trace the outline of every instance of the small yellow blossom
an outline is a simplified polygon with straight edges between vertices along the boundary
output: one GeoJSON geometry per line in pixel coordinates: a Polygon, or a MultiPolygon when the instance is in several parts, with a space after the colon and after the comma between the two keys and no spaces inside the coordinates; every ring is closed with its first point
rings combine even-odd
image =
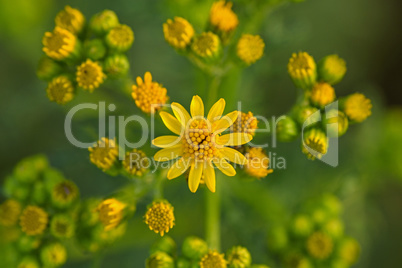
{"type": "Polygon", "coordinates": [[[194,39],[191,49],[199,56],[205,58],[209,57],[210,58],[215,56],[219,53],[220,47],[220,40],[218,36],[211,32],[204,32],[194,39]]]}
{"type": "Polygon", "coordinates": [[[56,15],[55,22],[56,26],[60,27],[69,31],[74,34],[80,33],[83,28],[85,20],[85,19],[82,13],[77,9],[75,9],[67,5],[65,8],[56,15]]]}
{"type": "Polygon", "coordinates": [[[22,231],[26,233],[28,235],[38,235],[43,233],[43,232],[46,228],[48,221],[48,215],[42,208],[35,206],[27,206],[23,211],[20,217],[20,224],[22,231]]]}
{"type": "Polygon", "coordinates": [[[227,2],[223,0],[219,0],[221,1],[214,2],[211,8],[210,13],[210,24],[218,29],[223,32],[228,32],[232,31],[238,26],[239,22],[237,15],[233,12],[232,7],[232,2],[227,2]]]}
{"type": "Polygon", "coordinates": [[[162,237],[166,233],[172,228],[173,228],[175,219],[174,214],[174,210],[173,206],[169,203],[164,200],[162,201],[157,201],[153,202],[151,206],[148,209],[145,215],[145,222],[149,227],[151,231],[152,229],[155,233],[159,233],[162,237]]]}
{"type": "Polygon", "coordinates": [[[106,76],[103,72],[102,67],[100,64],[89,59],[87,59],[87,60],[77,67],[76,78],[78,85],[84,89],[88,90],[91,92],[95,89],[97,88],[103,83],[106,76]]]}
{"type": "Polygon", "coordinates": [[[341,81],[346,73],[347,69],[345,60],[344,60],[337,55],[328,55],[318,63],[318,71],[320,80],[324,81],[332,85],[333,85],[341,81]]]}
{"type": "Polygon", "coordinates": [[[121,52],[127,51],[131,46],[134,41],[134,34],[132,30],[129,26],[122,24],[120,24],[109,31],[106,37],[106,42],[108,46],[117,50],[121,52]]]}
{"type": "Polygon", "coordinates": [[[21,211],[21,205],[18,201],[11,199],[9,199],[5,201],[0,205],[0,224],[4,226],[12,226],[16,224],[19,218],[21,211]]]}
{"type": "Polygon", "coordinates": [[[77,186],[73,182],[68,180],[64,180],[56,184],[53,188],[51,194],[51,198],[53,203],[56,207],[63,208],[70,206],[78,197],[79,195],[79,191],[77,186]]]}
{"type": "Polygon", "coordinates": [[[244,168],[245,168],[246,173],[250,174],[249,175],[260,179],[265,177],[269,174],[273,172],[273,171],[274,170],[269,168],[269,159],[268,157],[262,148],[254,147],[253,147],[249,149],[249,151],[244,155],[247,159],[247,163],[244,168]]]}
{"type": "Polygon", "coordinates": [[[132,96],[138,108],[139,108],[144,112],[149,114],[154,113],[158,110],[160,110],[167,101],[168,100],[167,91],[162,85],[156,82],[152,81],[152,76],[150,72],[146,72],[144,76],[144,81],[141,77],[137,77],[137,85],[132,85],[132,96]]]}
{"type": "Polygon", "coordinates": [[[347,97],[343,104],[344,111],[345,113],[351,121],[357,122],[361,122],[371,115],[372,104],[370,99],[366,98],[363,94],[359,93],[355,93],[347,97]]]}
{"type": "Polygon", "coordinates": [[[90,154],[90,161],[94,164],[99,168],[105,171],[111,168],[114,164],[117,158],[118,154],[118,149],[117,144],[116,144],[114,139],[109,139],[104,137],[91,147],[89,148],[90,154]]]}
{"type": "Polygon", "coordinates": [[[168,19],[166,23],[163,24],[163,29],[165,40],[173,47],[178,49],[182,49],[189,45],[194,35],[194,29],[192,25],[185,19],[180,17],[176,17],[173,19],[168,19]]]}
{"type": "Polygon", "coordinates": [[[137,176],[142,176],[147,170],[149,166],[150,165],[149,160],[145,153],[142,151],[137,149],[133,149],[131,152],[127,152],[125,158],[122,163],[124,168],[129,174],[137,176]]]}
{"type": "Polygon", "coordinates": [[[306,246],[308,251],[311,256],[317,259],[322,260],[327,259],[331,254],[333,250],[333,242],[331,238],[327,235],[321,232],[315,232],[308,238],[306,246]]]}
{"type": "Polygon", "coordinates": [[[225,268],[227,267],[227,263],[225,259],[224,258],[224,254],[220,254],[216,251],[211,251],[205,255],[201,260],[200,264],[200,268],[225,268]]]}
{"type": "Polygon", "coordinates": [[[253,113],[249,111],[250,112],[246,113],[238,111],[238,115],[237,119],[230,128],[231,133],[246,133],[254,136],[255,135],[255,131],[258,127],[258,121],[256,117],[254,117],[253,113]]]}
{"type": "Polygon", "coordinates": [[[226,255],[227,257],[229,267],[238,268],[243,268],[250,267],[252,260],[250,252],[244,247],[239,246],[235,246],[228,251],[226,255]]]}
{"type": "Polygon", "coordinates": [[[321,108],[322,108],[331,103],[335,100],[336,97],[334,88],[329,84],[324,82],[321,82],[316,84],[313,88],[311,92],[310,99],[312,103],[313,104],[321,108]]]}
{"type": "Polygon", "coordinates": [[[70,32],[60,27],[56,26],[53,32],[46,32],[42,40],[43,46],[43,50],[46,54],[49,57],[56,60],[63,60],[67,58],[73,54],[77,42],[77,38],[70,32]]]}
{"type": "Polygon", "coordinates": [[[234,111],[222,117],[225,106],[225,100],[221,99],[214,104],[205,118],[204,115],[204,105],[202,99],[198,96],[194,96],[190,106],[191,116],[182,105],[173,102],[171,105],[175,117],[167,112],[160,112],[160,115],[166,127],[178,136],[162,136],[157,138],[152,141],[153,145],[164,149],[157,152],[153,158],[157,161],[168,161],[174,159],[179,158],[169,170],[167,175],[168,179],[174,179],[190,169],[188,183],[190,191],[196,192],[203,174],[206,184],[210,191],[215,192],[215,173],[214,166],[218,167],[226,176],[234,176],[236,173],[235,169],[226,160],[239,164],[246,164],[246,158],[238,151],[227,146],[239,146],[248,142],[252,139],[252,135],[245,133],[233,133],[222,135],[220,134],[230,127],[236,120],[238,116],[238,111],[234,111]]]}
{"type": "Polygon", "coordinates": [[[341,241],[339,246],[338,253],[342,260],[346,262],[347,264],[352,265],[356,262],[360,254],[360,247],[358,243],[355,239],[347,237],[348,238],[345,238],[341,241]]]}
{"type": "Polygon", "coordinates": [[[328,139],[323,131],[319,129],[314,128],[305,132],[304,135],[302,145],[302,152],[307,155],[308,159],[314,160],[316,157],[320,159],[321,157],[327,153],[328,145],[328,139]]]}
{"type": "Polygon", "coordinates": [[[288,65],[288,72],[294,83],[296,87],[304,89],[309,89],[315,84],[317,77],[316,63],[312,57],[308,53],[304,52],[300,52],[298,53],[294,53],[290,59],[288,65]]]}
{"type": "Polygon", "coordinates": [[[105,230],[106,231],[110,230],[116,227],[120,223],[123,218],[123,211],[126,206],[127,205],[123,203],[114,198],[104,200],[98,207],[97,210],[99,214],[99,220],[103,223],[105,230]]]}
{"type": "Polygon", "coordinates": [[[59,104],[65,104],[72,100],[74,96],[74,87],[71,80],[68,77],[64,76],[60,76],[53,78],[48,84],[47,90],[47,94],[50,101],[53,101],[59,104]]]}
{"type": "Polygon", "coordinates": [[[57,242],[55,242],[47,245],[41,249],[40,255],[42,263],[47,267],[59,267],[63,265],[66,262],[67,258],[67,252],[65,247],[61,244],[57,242]]]}
{"type": "Polygon", "coordinates": [[[259,35],[243,34],[241,38],[239,40],[237,44],[237,54],[240,59],[247,64],[251,64],[255,62],[261,58],[263,56],[265,44],[261,37],[259,35]]]}

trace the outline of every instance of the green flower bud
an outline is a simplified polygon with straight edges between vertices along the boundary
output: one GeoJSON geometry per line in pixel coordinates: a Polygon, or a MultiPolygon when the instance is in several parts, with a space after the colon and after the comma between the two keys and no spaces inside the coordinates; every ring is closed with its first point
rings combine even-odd
{"type": "Polygon", "coordinates": [[[341,238],[339,237],[343,236],[344,231],[344,227],[343,222],[338,219],[339,218],[333,218],[335,219],[331,219],[324,224],[323,229],[327,233],[332,237],[336,239],[337,238],[341,238]]]}
{"type": "Polygon", "coordinates": [[[82,206],[80,218],[80,224],[82,224],[86,226],[93,226],[99,222],[99,213],[96,213],[98,206],[102,201],[101,199],[95,198],[90,198],[83,201],[82,206]]]}
{"type": "Polygon", "coordinates": [[[40,256],[42,263],[47,267],[57,267],[62,265],[66,262],[67,258],[67,253],[65,247],[61,244],[56,242],[47,245],[41,249],[40,256]]]}
{"type": "Polygon", "coordinates": [[[29,197],[30,193],[30,188],[27,186],[19,185],[14,188],[12,193],[12,197],[18,200],[19,201],[24,201],[29,197]]]}
{"type": "Polygon", "coordinates": [[[104,70],[109,78],[116,79],[124,76],[128,73],[130,66],[129,62],[126,56],[122,54],[116,54],[106,58],[104,62],[104,70]]]}
{"type": "Polygon", "coordinates": [[[251,268],[271,268],[269,266],[262,264],[255,264],[251,265],[251,268]]]}
{"type": "Polygon", "coordinates": [[[290,59],[288,65],[288,72],[296,87],[301,88],[305,90],[308,90],[312,88],[316,82],[317,77],[316,64],[313,58],[308,53],[304,52],[300,52],[298,53],[294,53],[290,59]]]}
{"type": "Polygon", "coordinates": [[[60,64],[46,56],[43,56],[39,61],[39,62],[36,73],[39,79],[48,81],[50,80],[62,72],[62,68],[60,64]]]}
{"type": "Polygon", "coordinates": [[[327,133],[329,137],[339,137],[346,133],[349,124],[347,116],[342,112],[338,110],[334,109],[326,113],[326,117],[324,121],[323,122],[323,127],[327,129],[327,133]]]}
{"type": "Polygon", "coordinates": [[[316,158],[320,158],[327,153],[328,147],[328,139],[325,134],[321,129],[315,128],[313,128],[306,131],[305,132],[303,136],[303,141],[301,145],[302,149],[302,151],[309,159],[313,160],[316,158]]]}
{"type": "Polygon", "coordinates": [[[91,18],[90,25],[90,29],[96,33],[96,34],[101,35],[105,34],[111,29],[119,25],[119,21],[117,16],[113,11],[109,10],[105,10],[95,15],[91,18]]]}
{"type": "Polygon", "coordinates": [[[320,208],[315,208],[311,213],[311,217],[314,223],[315,223],[321,226],[322,225],[327,221],[329,217],[329,213],[325,210],[320,208]]]}
{"type": "Polygon", "coordinates": [[[191,264],[190,261],[189,261],[186,259],[181,257],[177,260],[176,267],[179,268],[191,268],[191,264]]]}
{"type": "Polygon", "coordinates": [[[182,245],[182,252],[184,256],[190,259],[196,260],[200,260],[204,255],[208,253],[208,246],[206,242],[198,237],[190,236],[185,239],[182,245]]]}
{"type": "Polygon", "coordinates": [[[84,45],[85,55],[90,59],[96,61],[102,59],[106,54],[107,50],[105,45],[101,39],[92,39],[94,40],[89,40],[84,43],[84,45]]]}
{"type": "Polygon", "coordinates": [[[299,253],[295,252],[290,252],[285,258],[286,267],[299,268],[312,268],[314,267],[310,259],[307,258],[303,256],[299,253]]]}
{"type": "Polygon", "coordinates": [[[27,257],[23,257],[21,261],[19,263],[17,267],[18,268],[40,268],[40,266],[36,258],[32,256],[25,256],[27,257]]]}
{"type": "Polygon", "coordinates": [[[156,252],[150,256],[146,261],[146,268],[174,268],[174,262],[173,258],[164,252],[156,252]]]}
{"type": "Polygon", "coordinates": [[[341,259],[337,259],[332,261],[330,267],[333,268],[348,268],[351,266],[348,263],[341,259]]]}
{"type": "Polygon", "coordinates": [[[349,266],[354,264],[358,259],[360,254],[360,247],[358,243],[355,239],[351,238],[344,238],[339,244],[337,253],[338,257],[349,265],[349,266]]]}
{"type": "Polygon", "coordinates": [[[59,171],[53,168],[48,168],[50,169],[45,170],[43,176],[43,180],[45,184],[45,186],[48,192],[51,192],[55,186],[56,185],[61,182],[65,180],[65,178],[63,174],[59,171]]]}
{"type": "Polygon", "coordinates": [[[44,169],[47,164],[46,160],[41,158],[43,157],[41,156],[32,156],[34,157],[29,157],[24,159],[18,163],[14,170],[14,175],[17,180],[24,183],[31,183],[35,181],[38,177],[40,172],[44,169]]]}
{"type": "Polygon", "coordinates": [[[50,228],[51,232],[55,237],[60,238],[70,238],[74,235],[75,231],[75,223],[71,216],[72,215],[59,214],[54,216],[53,216],[50,223],[50,228]]]}
{"type": "Polygon", "coordinates": [[[248,250],[244,247],[238,246],[236,246],[228,250],[226,257],[227,255],[228,267],[231,268],[249,268],[252,262],[251,256],[248,250]]]}
{"type": "Polygon", "coordinates": [[[279,121],[278,122],[276,128],[276,134],[279,141],[284,142],[288,142],[292,141],[297,138],[300,132],[298,126],[294,120],[289,116],[285,116],[284,118],[279,121]]]}
{"type": "Polygon", "coordinates": [[[17,245],[18,243],[18,249],[23,252],[28,252],[38,248],[39,247],[41,242],[39,238],[37,236],[33,236],[22,234],[19,239],[17,245]]]}
{"type": "Polygon", "coordinates": [[[269,229],[268,234],[267,240],[268,246],[271,250],[275,252],[279,252],[286,248],[288,244],[288,235],[286,229],[282,226],[278,225],[269,229]]]}
{"type": "Polygon", "coordinates": [[[151,250],[151,254],[158,251],[164,252],[172,256],[173,256],[176,254],[177,246],[175,242],[171,237],[167,236],[163,236],[156,242],[152,245],[151,250]]]}
{"type": "Polygon", "coordinates": [[[47,196],[46,193],[46,189],[45,185],[42,181],[38,181],[36,182],[35,182],[32,193],[32,198],[35,203],[40,205],[44,204],[45,201],[47,196]]]}
{"type": "Polygon", "coordinates": [[[303,214],[299,214],[301,215],[298,215],[292,220],[290,228],[293,234],[298,237],[305,237],[312,233],[313,225],[309,216],[303,214]]]}
{"type": "Polygon", "coordinates": [[[341,201],[334,195],[330,194],[326,194],[321,197],[321,201],[320,201],[329,214],[333,216],[339,216],[341,213],[343,209],[343,207],[341,201]]]}
{"type": "Polygon", "coordinates": [[[64,180],[56,184],[53,188],[51,192],[51,198],[52,204],[56,207],[61,209],[70,207],[74,202],[78,199],[79,193],[77,186],[73,182],[68,180],[64,180]]]}
{"type": "Polygon", "coordinates": [[[320,120],[320,113],[318,109],[314,107],[306,106],[302,107],[300,107],[296,109],[295,114],[295,118],[298,123],[302,126],[310,127],[316,125],[320,120]]]}
{"type": "Polygon", "coordinates": [[[341,81],[346,73],[347,70],[345,61],[337,55],[329,55],[325,57],[318,63],[318,73],[319,79],[333,85],[341,81]]]}
{"type": "Polygon", "coordinates": [[[120,24],[109,30],[109,31],[106,36],[105,40],[108,47],[112,49],[113,51],[122,52],[129,50],[132,45],[134,41],[134,34],[132,30],[129,26],[122,24],[120,24]]]}

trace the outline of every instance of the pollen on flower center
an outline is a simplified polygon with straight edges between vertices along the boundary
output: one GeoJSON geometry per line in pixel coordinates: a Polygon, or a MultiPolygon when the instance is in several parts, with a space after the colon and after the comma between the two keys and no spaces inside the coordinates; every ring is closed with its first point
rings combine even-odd
{"type": "Polygon", "coordinates": [[[184,156],[189,157],[195,158],[201,160],[211,159],[218,154],[218,149],[215,142],[215,134],[211,133],[210,128],[206,120],[196,120],[191,121],[188,129],[186,129],[183,140],[184,150],[184,156]]]}

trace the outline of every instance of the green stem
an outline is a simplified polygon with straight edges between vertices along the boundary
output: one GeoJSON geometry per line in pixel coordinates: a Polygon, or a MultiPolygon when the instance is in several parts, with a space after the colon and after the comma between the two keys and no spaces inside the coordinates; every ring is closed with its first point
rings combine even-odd
{"type": "Polygon", "coordinates": [[[92,267],[93,268],[99,268],[101,267],[102,259],[102,253],[100,252],[98,253],[97,253],[93,260],[92,267]]]}
{"type": "Polygon", "coordinates": [[[221,83],[222,77],[216,75],[212,77],[209,89],[207,95],[207,105],[208,109],[211,108],[212,104],[216,102],[218,97],[218,90],[221,83]]]}
{"type": "Polygon", "coordinates": [[[216,250],[220,251],[220,195],[218,190],[219,188],[215,191],[217,192],[213,193],[206,189],[205,196],[206,221],[205,232],[206,240],[210,248],[216,250]]]}
{"type": "Polygon", "coordinates": [[[163,186],[164,180],[166,176],[166,173],[163,169],[159,174],[156,180],[156,184],[154,194],[154,199],[163,199],[163,186]]]}

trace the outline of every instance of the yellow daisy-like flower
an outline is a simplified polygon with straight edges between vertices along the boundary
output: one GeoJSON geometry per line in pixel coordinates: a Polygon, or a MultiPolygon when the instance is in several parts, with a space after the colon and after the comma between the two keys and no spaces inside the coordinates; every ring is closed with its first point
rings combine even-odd
{"type": "Polygon", "coordinates": [[[250,112],[246,113],[238,111],[238,115],[237,119],[230,128],[230,131],[233,133],[241,132],[242,133],[246,133],[254,136],[255,135],[255,131],[258,127],[258,121],[256,117],[254,117],[253,113],[249,111],[250,112]]]}
{"type": "Polygon", "coordinates": [[[0,224],[4,226],[12,226],[16,224],[19,218],[21,211],[21,204],[17,201],[12,199],[8,199],[0,205],[0,224]]]}
{"type": "Polygon", "coordinates": [[[304,89],[310,89],[315,84],[317,77],[316,63],[312,57],[308,53],[304,52],[300,52],[298,53],[294,53],[290,59],[288,65],[288,72],[294,83],[296,87],[304,89]]]}
{"type": "Polygon", "coordinates": [[[200,264],[200,268],[225,268],[227,267],[227,263],[225,259],[224,258],[224,254],[220,254],[216,251],[211,251],[205,255],[201,260],[200,264]]]}
{"type": "Polygon", "coordinates": [[[216,56],[219,52],[220,48],[220,40],[218,36],[211,32],[205,32],[196,37],[192,44],[192,50],[199,56],[204,58],[216,56]]]}
{"type": "Polygon", "coordinates": [[[134,34],[132,30],[129,26],[122,24],[120,24],[109,31],[106,37],[106,43],[112,48],[116,49],[121,52],[123,52],[129,49],[134,41],[134,34]]]}
{"type": "Polygon", "coordinates": [[[127,205],[123,203],[114,198],[104,200],[98,207],[97,210],[99,214],[99,219],[102,223],[104,225],[105,231],[111,230],[112,229],[116,227],[120,223],[123,218],[123,211],[126,206],[127,205]]]}
{"type": "Polygon", "coordinates": [[[233,3],[231,2],[227,2],[223,0],[215,2],[214,2],[211,8],[210,13],[210,24],[218,29],[223,32],[229,32],[233,30],[238,26],[239,22],[237,15],[233,12],[232,7],[233,3]]]}
{"type": "Polygon", "coordinates": [[[159,233],[162,237],[166,233],[172,228],[173,228],[175,219],[174,214],[174,208],[170,203],[165,200],[153,202],[151,206],[148,209],[145,215],[145,222],[149,227],[151,231],[152,229],[155,233],[159,233]]]}
{"type": "Polygon", "coordinates": [[[240,152],[226,146],[238,146],[247,143],[252,139],[252,135],[245,133],[233,133],[222,135],[222,132],[229,128],[236,120],[238,115],[238,111],[234,111],[224,116],[222,114],[225,107],[225,100],[221,99],[214,104],[205,118],[204,115],[204,105],[202,99],[198,96],[194,96],[190,106],[191,116],[182,105],[173,102],[171,105],[175,117],[167,112],[160,112],[160,115],[166,127],[174,133],[181,136],[162,136],[157,138],[152,141],[153,145],[164,149],[157,152],[153,158],[157,161],[168,161],[173,159],[180,158],[169,170],[167,175],[168,179],[173,179],[183,174],[186,170],[190,168],[188,183],[190,191],[196,192],[203,174],[208,188],[215,193],[215,174],[214,165],[224,173],[229,176],[234,176],[236,173],[235,169],[226,160],[239,164],[245,164],[247,160],[240,152]]]}
{"type": "Polygon", "coordinates": [[[90,152],[90,161],[94,164],[99,168],[105,171],[106,170],[110,169],[114,164],[117,158],[118,154],[118,149],[117,145],[114,140],[103,137],[92,147],[87,148],[90,152]]]}
{"type": "Polygon", "coordinates": [[[163,24],[163,29],[165,40],[173,47],[178,49],[182,49],[189,45],[194,35],[194,29],[192,25],[185,19],[180,17],[176,17],[173,19],[168,19],[166,23],[163,24]]]}
{"type": "Polygon", "coordinates": [[[65,76],[58,76],[50,81],[48,84],[47,90],[47,94],[50,101],[53,101],[59,104],[65,104],[72,100],[74,96],[74,87],[70,79],[65,76]]]}
{"type": "Polygon", "coordinates": [[[89,59],[87,59],[87,60],[77,67],[76,78],[78,85],[84,89],[89,90],[90,92],[94,92],[92,91],[97,88],[103,83],[106,76],[103,72],[102,67],[100,64],[89,59]]]}
{"type": "Polygon", "coordinates": [[[38,235],[43,233],[43,232],[46,228],[48,221],[48,215],[42,208],[35,206],[27,206],[23,211],[20,217],[20,224],[22,231],[26,233],[28,235],[38,235]]]}
{"type": "Polygon", "coordinates": [[[241,60],[247,64],[251,64],[257,61],[258,60],[263,56],[265,44],[261,37],[259,35],[243,34],[241,38],[239,40],[237,44],[237,55],[241,60]]]}
{"type": "Polygon", "coordinates": [[[140,108],[144,113],[152,114],[156,111],[162,108],[167,101],[168,100],[167,91],[162,85],[156,82],[152,81],[152,76],[150,72],[146,72],[144,76],[144,80],[140,77],[136,78],[137,85],[133,85],[132,90],[132,96],[138,108],[140,108]]]}
{"type": "Polygon", "coordinates": [[[327,235],[321,232],[315,232],[308,238],[306,246],[308,251],[311,256],[317,259],[323,260],[328,258],[331,254],[333,250],[333,242],[331,238],[327,235]]]}
{"type": "Polygon", "coordinates": [[[248,161],[244,168],[245,170],[249,175],[260,179],[265,177],[269,174],[273,172],[273,169],[269,169],[269,159],[268,157],[262,148],[254,147],[253,147],[249,149],[249,150],[245,155],[248,161]]]}
{"type": "Polygon", "coordinates": [[[82,13],[77,9],[75,9],[67,5],[65,8],[56,15],[55,22],[56,26],[60,27],[69,31],[72,33],[76,34],[80,32],[83,28],[85,20],[85,19],[82,13]]]}
{"type": "Polygon", "coordinates": [[[321,157],[327,153],[328,145],[328,139],[323,131],[319,129],[313,129],[306,131],[304,134],[302,145],[302,152],[307,155],[308,159],[314,160],[317,156],[317,158],[321,159],[321,157]]]}
{"type": "Polygon", "coordinates": [[[56,60],[62,60],[68,58],[74,51],[77,42],[77,38],[72,33],[65,29],[56,26],[53,32],[46,32],[42,40],[43,46],[43,50],[46,54],[49,57],[56,60]]]}
{"type": "Polygon", "coordinates": [[[372,104],[370,99],[366,98],[363,94],[359,93],[355,93],[347,97],[343,104],[344,111],[345,113],[351,121],[357,122],[361,122],[371,115],[372,104]]]}
{"type": "Polygon", "coordinates": [[[311,92],[310,99],[312,103],[313,104],[321,108],[325,107],[325,106],[334,101],[336,97],[334,88],[329,84],[324,82],[320,82],[322,83],[317,83],[313,88],[311,92]]]}
{"type": "Polygon", "coordinates": [[[127,152],[125,158],[122,163],[124,168],[129,174],[137,176],[142,176],[147,170],[150,164],[149,160],[145,153],[140,150],[134,149],[130,152],[127,152]]]}

